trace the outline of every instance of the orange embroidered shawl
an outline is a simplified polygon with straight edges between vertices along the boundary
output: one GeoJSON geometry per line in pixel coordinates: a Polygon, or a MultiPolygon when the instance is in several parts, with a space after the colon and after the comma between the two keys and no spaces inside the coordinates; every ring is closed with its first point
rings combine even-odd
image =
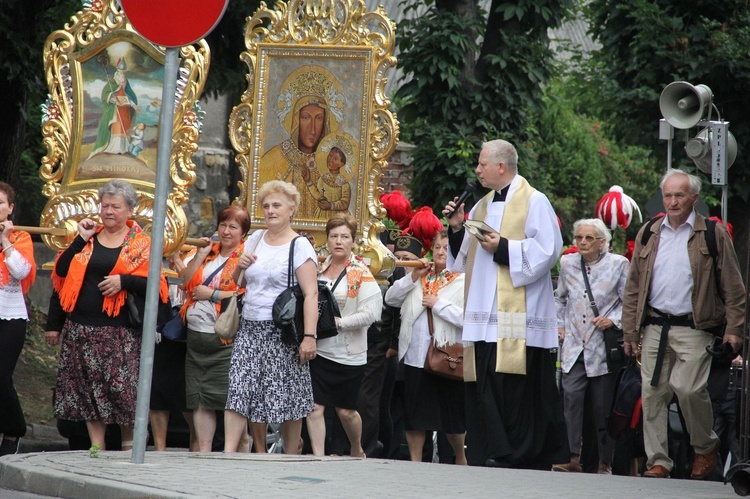
{"type": "Polygon", "coordinates": [[[437,274],[433,265],[421,279],[423,294],[437,296],[439,290],[447,286],[460,275],[447,269],[444,269],[437,274]]]}
{"type": "MultiPolygon", "coordinates": [[[[140,277],[149,277],[150,238],[144,234],[138,224],[128,219],[127,224],[130,229],[123,242],[118,259],[110,274],[128,274],[140,277]]],[[[92,254],[95,235],[90,238],[82,251],[75,255],[71,262],[67,278],[60,277],[53,269],[52,278],[53,287],[59,295],[61,305],[64,311],[70,312],[74,309],[79,296],[85,273],[92,254]]],[[[127,295],[127,291],[123,290],[114,295],[104,297],[103,310],[108,316],[113,317],[118,315],[127,295]]],[[[168,297],[168,286],[163,274],[160,278],[160,299],[166,304],[168,297]]],[[[62,252],[59,252],[55,262],[55,269],[58,260],[62,252]]],[[[104,228],[101,224],[97,229],[97,234],[104,228]]]]}
{"type": "MultiPolygon", "coordinates": [[[[30,264],[31,268],[28,275],[20,281],[23,293],[26,294],[31,286],[34,282],[37,269],[33,249],[33,244],[30,236],[28,232],[14,230],[9,239],[15,251],[18,251],[23,258],[30,264]]],[[[0,287],[7,285],[10,281],[9,272],[5,263],[7,253],[3,252],[0,255],[0,287]]]]}
{"type": "MultiPolygon", "coordinates": [[[[196,302],[192,296],[192,290],[196,287],[203,284],[205,264],[217,258],[220,254],[221,247],[220,243],[215,243],[212,247],[211,251],[195,273],[189,282],[185,284],[187,298],[180,311],[181,315],[185,320],[188,308],[196,302]]],[[[244,246],[244,240],[228,258],[226,263],[220,273],[220,284],[218,290],[223,291],[238,291],[238,293],[243,293],[245,288],[238,288],[232,276],[239,262],[239,258],[242,253],[244,246]]],[[[215,303],[217,315],[220,311],[221,303],[215,303]]]]}
{"type": "MultiPolygon", "coordinates": [[[[347,298],[357,298],[362,284],[366,282],[374,282],[375,280],[371,273],[369,272],[369,268],[362,257],[352,254],[346,265],[347,293],[347,298]]],[[[332,261],[330,254],[320,266],[318,271],[318,275],[322,274],[330,265],[332,261]]]]}

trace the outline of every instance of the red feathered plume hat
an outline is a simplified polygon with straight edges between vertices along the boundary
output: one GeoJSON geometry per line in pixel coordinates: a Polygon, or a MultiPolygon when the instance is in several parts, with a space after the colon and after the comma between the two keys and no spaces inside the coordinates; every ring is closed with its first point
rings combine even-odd
{"type": "Polygon", "coordinates": [[[640,221],[642,222],[642,218],[640,210],[638,206],[633,199],[624,194],[622,187],[614,184],[609,190],[599,201],[596,208],[596,217],[601,219],[611,230],[615,230],[618,225],[626,230],[633,218],[634,213],[637,213],[640,221]]]}
{"type": "Polygon", "coordinates": [[[412,208],[408,199],[403,196],[402,192],[397,190],[389,193],[385,193],[380,196],[380,202],[386,210],[387,216],[397,224],[401,230],[405,230],[409,225],[412,214],[412,208]]]}
{"type": "Polygon", "coordinates": [[[443,230],[444,226],[438,217],[434,213],[430,207],[421,207],[413,214],[408,228],[405,232],[420,240],[424,248],[425,253],[431,248],[432,242],[436,235],[443,230]]]}

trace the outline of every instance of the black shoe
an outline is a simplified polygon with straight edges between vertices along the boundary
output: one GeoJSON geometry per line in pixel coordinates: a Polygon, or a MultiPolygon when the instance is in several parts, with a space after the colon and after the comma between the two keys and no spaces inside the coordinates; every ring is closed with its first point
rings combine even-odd
{"type": "Polygon", "coordinates": [[[485,463],[485,466],[488,467],[503,468],[508,466],[502,461],[498,459],[492,458],[488,458],[485,463]]]}
{"type": "Polygon", "coordinates": [[[4,439],[0,445],[0,456],[15,454],[18,452],[20,442],[20,438],[15,439],[17,440],[12,440],[4,439]]]}
{"type": "Polygon", "coordinates": [[[367,453],[367,457],[372,458],[379,458],[384,457],[380,455],[382,454],[384,448],[384,444],[377,440],[373,450],[372,451],[367,453]]]}

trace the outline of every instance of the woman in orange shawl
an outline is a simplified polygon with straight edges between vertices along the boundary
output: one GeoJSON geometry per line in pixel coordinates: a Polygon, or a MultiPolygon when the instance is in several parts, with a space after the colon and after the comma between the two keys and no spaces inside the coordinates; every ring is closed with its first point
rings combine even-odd
{"type": "MultiPolygon", "coordinates": [[[[228,206],[219,212],[217,219],[218,242],[199,248],[195,256],[181,273],[188,297],[180,311],[187,323],[187,353],[185,363],[185,383],[187,409],[193,411],[193,421],[200,452],[210,452],[216,427],[216,411],[224,411],[229,385],[229,369],[233,347],[232,342],[223,342],[214,331],[214,325],[219,313],[221,300],[229,297],[238,289],[232,275],[238,264],[244,237],[250,229],[250,215],[244,207],[228,206]]],[[[243,449],[249,450],[249,439],[245,434],[242,438],[243,449]]]]}
{"type": "MultiPolygon", "coordinates": [[[[65,313],[63,326],[48,323],[46,336],[51,344],[57,344],[62,330],[62,345],[55,393],[54,414],[56,418],[74,421],[85,421],[92,444],[105,448],[105,430],[107,424],[118,424],[122,432],[122,450],[132,449],[132,432],[134,427],[141,344],[140,332],[131,326],[125,303],[128,292],[145,297],[150,251],[150,239],[131,218],[138,201],[137,193],[130,183],[117,179],[104,184],[99,190],[101,225],[88,217],[78,223],[79,234],[65,251],[58,255],[52,277],[55,293],[53,301],[59,297],[59,305],[65,313]]],[[[160,293],[162,302],[167,302],[167,283],[161,276],[160,293]]]]}
{"type": "Polygon", "coordinates": [[[14,210],[15,191],[8,183],[0,182],[0,241],[3,247],[0,256],[0,301],[3,305],[0,309],[0,432],[3,436],[0,446],[0,456],[17,452],[20,438],[26,434],[26,424],[22,409],[15,390],[12,377],[14,369],[24,344],[28,316],[24,296],[34,281],[36,273],[36,267],[30,235],[25,232],[14,230],[13,222],[8,219],[14,210]]]}

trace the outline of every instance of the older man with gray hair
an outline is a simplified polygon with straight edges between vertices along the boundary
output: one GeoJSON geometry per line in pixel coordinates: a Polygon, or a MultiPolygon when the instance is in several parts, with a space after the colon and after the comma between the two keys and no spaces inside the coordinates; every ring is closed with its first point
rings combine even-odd
{"type": "Polygon", "coordinates": [[[720,441],[712,429],[713,419],[707,384],[711,362],[707,349],[713,346],[717,336],[736,352],[742,347],[745,312],[745,291],[736,254],[729,235],[723,226],[715,223],[707,224],[706,218],[694,211],[700,193],[700,179],[679,169],[669,169],[660,183],[666,216],[650,221],[639,231],[626,285],[622,318],[625,353],[638,353],[638,340],[642,341],[642,360],[644,440],[648,462],[644,477],[667,478],[673,466],[667,447],[667,427],[668,407],[673,395],[677,397],[695,453],[691,474],[693,479],[703,479],[714,469],[720,441]],[[715,246],[716,255],[712,255],[711,246],[715,246]],[[708,244],[712,237],[716,244],[708,244]]]}
{"type": "Polygon", "coordinates": [[[557,219],[548,198],[532,187],[517,171],[518,154],[513,145],[503,139],[483,143],[475,172],[484,187],[492,190],[471,209],[472,232],[463,227],[464,204],[456,205],[457,198],[449,202],[443,212],[450,224],[448,267],[454,271],[466,273],[463,338],[464,344],[464,377],[466,382],[467,456],[469,464],[496,467],[548,469],[569,457],[561,399],[555,384],[555,364],[549,350],[558,346],[556,312],[550,272],[561,253],[562,240],[557,219]]]}

